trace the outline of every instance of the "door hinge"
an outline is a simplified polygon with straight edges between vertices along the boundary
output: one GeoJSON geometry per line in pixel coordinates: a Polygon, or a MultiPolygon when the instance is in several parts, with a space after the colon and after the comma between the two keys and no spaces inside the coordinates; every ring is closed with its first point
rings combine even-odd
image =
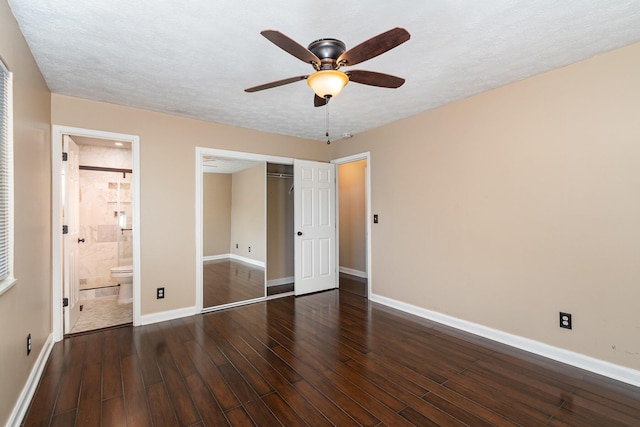
{"type": "Polygon", "coordinates": [[[63,225],[62,228],[62,234],[68,234],[68,225],[63,225]]]}
{"type": "Polygon", "coordinates": [[[67,152],[63,152],[62,155],[62,161],[68,161],[68,154],[67,152]]]}
{"type": "Polygon", "coordinates": [[[62,302],[63,306],[64,307],[68,307],[69,305],[69,299],[67,298],[63,298],[62,302]]]}

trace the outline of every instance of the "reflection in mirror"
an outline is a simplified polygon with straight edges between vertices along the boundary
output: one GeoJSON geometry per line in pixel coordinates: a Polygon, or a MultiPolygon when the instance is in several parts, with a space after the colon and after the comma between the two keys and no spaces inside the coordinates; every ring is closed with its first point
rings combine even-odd
{"type": "Polygon", "coordinates": [[[207,308],[240,302],[265,297],[265,264],[266,260],[265,195],[266,175],[265,162],[210,156],[204,156],[203,161],[203,307],[207,308]]]}

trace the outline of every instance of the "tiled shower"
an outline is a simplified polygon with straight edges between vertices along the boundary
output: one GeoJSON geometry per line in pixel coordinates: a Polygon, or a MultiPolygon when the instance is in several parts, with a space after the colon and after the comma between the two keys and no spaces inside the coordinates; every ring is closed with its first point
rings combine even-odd
{"type": "MultiPolygon", "coordinates": [[[[85,291],[92,290],[95,296],[103,296],[117,294],[117,288],[113,288],[110,273],[112,267],[132,264],[132,237],[131,174],[127,173],[80,169],[80,238],[85,240],[80,246],[79,260],[80,268],[80,288],[85,297],[90,297],[91,293],[85,291]]],[[[80,165],[107,168],[131,169],[131,151],[126,149],[87,145],[80,145],[80,165]]]]}
{"type": "Polygon", "coordinates": [[[79,268],[80,288],[80,303],[84,308],[72,332],[84,331],[115,324],[108,320],[112,311],[116,317],[122,318],[123,310],[127,312],[125,323],[130,322],[131,313],[130,304],[118,304],[117,299],[119,287],[111,278],[111,268],[133,264],[132,205],[132,153],[130,148],[103,144],[82,143],[78,140],[80,172],[79,178],[80,188],[79,268]],[[101,312],[95,322],[89,318],[97,311],[101,312]],[[106,320],[107,325],[101,324],[106,320]]]}

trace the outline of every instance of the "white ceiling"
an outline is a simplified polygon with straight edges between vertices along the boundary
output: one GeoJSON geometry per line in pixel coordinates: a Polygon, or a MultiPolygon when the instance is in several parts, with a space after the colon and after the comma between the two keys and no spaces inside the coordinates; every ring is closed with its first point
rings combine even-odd
{"type": "Polygon", "coordinates": [[[75,135],[71,135],[74,142],[78,145],[83,145],[100,146],[114,148],[118,149],[131,150],[131,141],[120,141],[107,139],[87,137],[75,135]]]}
{"type": "Polygon", "coordinates": [[[640,40],[640,0],[408,0],[400,1],[378,0],[359,1],[241,0],[175,2],[151,0],[112,0],[100,2],[69,0],[8,0],[12,10],[52,92],[299,137],[324,140],[326,109],[312,107],[313,93],[304,81],[260,92],[246,94],[242,89],[271,81],[311,73],[313,68],[278,48],[260,35],[262,29],[277,29],[305,46],[318,38],[333,37],[344,41],[348,48],[396,26],[405,27],[412,35],[408,42],[355,68],[397,75],[408,80],[400,89],[385,89],[350,83],[329,106],[331,135],[356,134],[420,112],[614,49],[640,40]]]}
{"type": "Polygon", "coordinates": [[[203,172],[208,173],[232,174],[261,164],[265,164],[265,162],[235,158],[228,158],[211,155],[205,155],[202,160],[203,172]]]}

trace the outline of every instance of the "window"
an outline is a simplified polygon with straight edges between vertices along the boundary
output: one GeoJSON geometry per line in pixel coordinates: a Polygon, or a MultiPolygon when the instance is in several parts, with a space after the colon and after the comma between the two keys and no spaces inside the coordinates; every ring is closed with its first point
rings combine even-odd
{"type": "Polygon", "coordinates": [[[13,161],[12,108],[12,76],[2,61],[0,61],[0,295],[10,288],[16,281],[12,273],[13,261],[13,161]]]}

